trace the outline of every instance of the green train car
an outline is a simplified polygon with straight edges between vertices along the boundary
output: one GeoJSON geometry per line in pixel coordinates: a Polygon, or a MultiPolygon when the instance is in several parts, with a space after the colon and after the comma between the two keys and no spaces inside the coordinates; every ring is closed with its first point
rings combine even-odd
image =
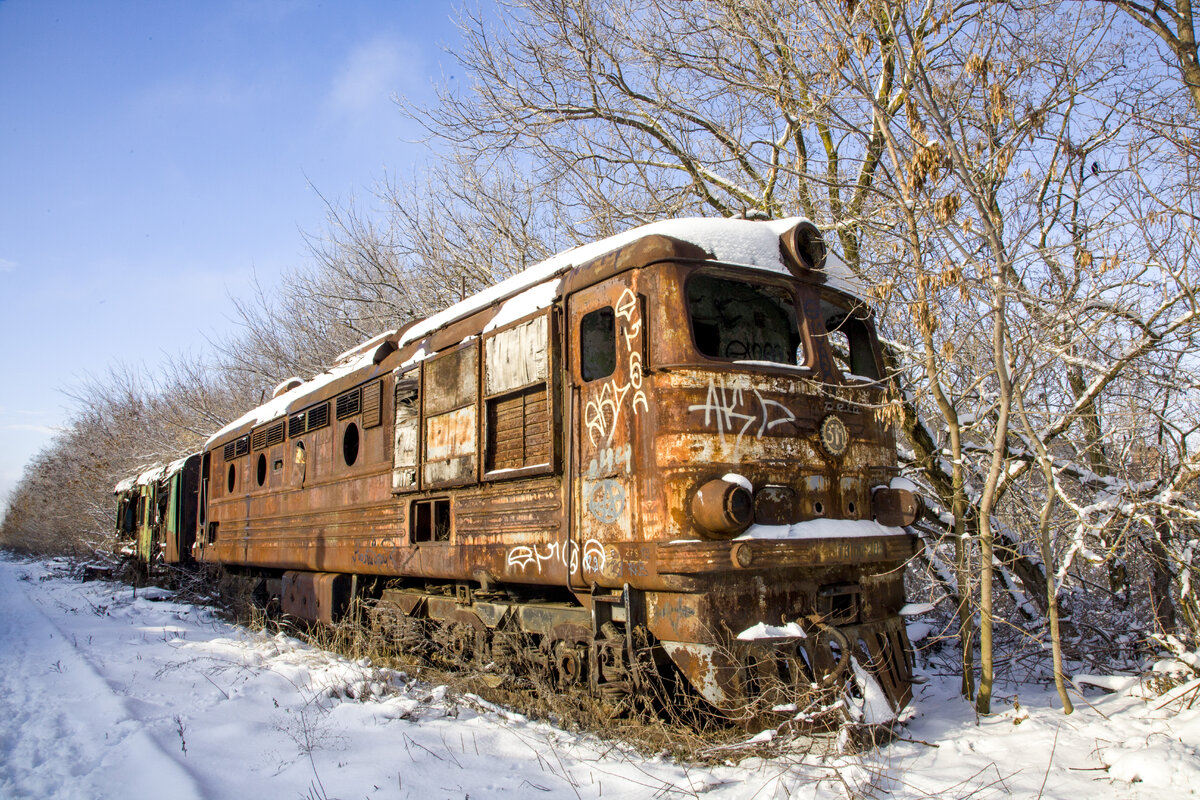
{"type": "Polygon", "coordinates": [[[192,546],[196,539],[198,490],[200,454],[192,454],[165,466],[157,465],[117,484],[114,488],[117,505],[115,525],[117,553],[134,559],[148,572],[165,564],[180,564],[192,561],[192,546]]]}

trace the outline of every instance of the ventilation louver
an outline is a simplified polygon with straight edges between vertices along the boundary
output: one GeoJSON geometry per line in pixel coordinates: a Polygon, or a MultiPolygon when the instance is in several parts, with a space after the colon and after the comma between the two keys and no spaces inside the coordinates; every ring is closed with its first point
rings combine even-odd
{"type": "Polygon", "coordinates": [[[329,413],[330,407],[328,401],[318,406],[308,409],[306,413],[307,417],[306,431],[312,431],[324,427],[329,424],[329,413]]]}
{"type": "Polygon", "coordinates": [[[229,461],[247,454],[250,450],[250,436],[246,435],[226,444],[223,451],[225,460],[229,461]]]}
{"type": "Polygon", "coordinates": [[[359,413],[361,406],[361,392],[359,388],[355,388],[336,397],[336,413],[337,419],[341,420],[359,413]]]}
{"type": "Polygon", "coordinates": [[[382,381],[376,381],[362,388],[362,422],[363,428],[372,428],[382,424],[382,381]]]}

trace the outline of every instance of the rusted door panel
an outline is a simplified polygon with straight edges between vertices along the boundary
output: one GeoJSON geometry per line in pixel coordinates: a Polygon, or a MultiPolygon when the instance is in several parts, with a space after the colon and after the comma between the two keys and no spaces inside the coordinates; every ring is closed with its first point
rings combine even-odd
{"type": "Polygon", "coordinates": [[[568,328],[572,342],[572,378],[575,383],[574,424],[576,499],[574,510],[575,543],[582,556],[582,573],[585,583],[604,579],[600,567],[613,561],[603,556],[606,547],[637,539],[638,500],[634,475],[639,473],[641,432],[649,416],[648,388],[644,372],[647,336],[644,294],[639,293],[638,272],[632,271],[570,297],[568,328]],[[596,377],[609,365],[611,373],[596,377]],[[611,347],[611,355],[602,349],[611,347]]]}

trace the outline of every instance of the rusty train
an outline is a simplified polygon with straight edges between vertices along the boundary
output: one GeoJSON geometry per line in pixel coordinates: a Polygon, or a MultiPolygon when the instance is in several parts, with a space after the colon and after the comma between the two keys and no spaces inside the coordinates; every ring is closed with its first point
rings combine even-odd
{"type": "Polygon", "coordinates": [[[667,220],[566,252],[431,316],[375,338],[344,354],[321,376],[283,382],[269,401],[212,435],[201,453],[118,485],[118,533],[147,561],[214,563],[261,580],[285,613],[304,620],[334,621],[360,599],[377,625],[404,641],[436,638],[465,660],[487,660],[531,643],[561,685],[580,685],[618,704],[642,691],[649,675],[670,671],[678,688],[729,715],[762,704],[788,709],[787,697],[813,698],[815,690],[882,694],[897,711],[911,696],[912,658],[902,619],[904,565],[915,543],[905,529],[922,511],[921,499],[899,475],[894,432],[881,414],[883,366],[871,312],[811,222],[667,220]]]}

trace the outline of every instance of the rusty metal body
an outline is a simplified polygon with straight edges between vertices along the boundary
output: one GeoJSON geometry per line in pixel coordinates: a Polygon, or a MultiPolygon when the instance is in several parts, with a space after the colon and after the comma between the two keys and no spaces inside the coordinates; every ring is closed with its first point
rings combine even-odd
{"type": "Polygon", "coordinates": [[[897,474],[893,433],[873,412],[884,400],[871,317],[861,302],[833,287],[811,226],[719,221],[758,242],[746,254],[720,257],[686,238],[647,231],[591,258],[559,259],[344,355],[329,372],[280,394],[209,440],[200,472],[198,559],[285,579],[285,607],[301,617],[333,619],[349,591],[374,601],[375,617],[408,636],[422,619],[446,625],[465,654],[485,652],[518,633],[539,638],[565,683],[585,680],[610,697],[636,691],[638,643],[674,664],[704,699],[724,711],[739,708],[772,685],[808,686],[850,671],[850,655],[880,682],[896,708],[908,701],[910,677],[907,639],[897,613],[903,602],[902,567],[913,543],[900,527],[920,512],[919,498],[888,485],[897,474]],[[794,633],[743,642],[738,632],[797,621],[807,638],[794,633]],[[776,241],[775,264],[761,264],[762,241],[776,241]]]}

